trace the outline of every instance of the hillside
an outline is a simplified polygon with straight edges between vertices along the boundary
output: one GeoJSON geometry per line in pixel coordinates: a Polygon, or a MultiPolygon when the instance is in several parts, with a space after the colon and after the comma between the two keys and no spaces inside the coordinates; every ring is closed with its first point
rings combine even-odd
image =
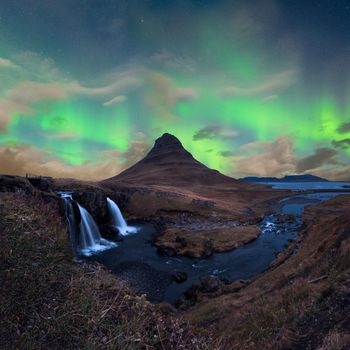
{"type": "Polygon", "coordinates": [[[282,177],[284,178],[268,177],[247,177],[239,179],[242,181],[249,182],[328,182],[329,180],[310,174],[304,174],[302,175],[289,175],[282,177]]]}
{"type": "Polygon", "coordinates": [[[186,150],[175,136],[166,133],[155,141],[154,146],[144,158],[118,175],[100,182],[101,187],[113,189],[118,188],[141,188],[147,191],[157,191],[166,196],[171,197],[170,193],[199,204],[208,205],[218,210],[228,212],[232,215],[247,215],[249,206],[249,213],[256,212],[257,216],[262,214],[259,203],[286,193],[282,191],[273,190],[268,186],[253,184],[240,181],[222,174],[218,171],[209,168],[197,160],[186,150]]]}

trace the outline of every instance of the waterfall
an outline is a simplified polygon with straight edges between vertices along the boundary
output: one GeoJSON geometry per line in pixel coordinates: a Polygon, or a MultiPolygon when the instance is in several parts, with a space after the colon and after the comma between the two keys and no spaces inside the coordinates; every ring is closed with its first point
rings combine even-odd
{"type": "Polygon", "coordinates": [[[138,230],[137,228],[132,226],[128,226],[127,223],[123,217],[121,212],[119,208],[115,202],[109,198],[107,196],[107,202],[109,211],[112,218],[113,226],[117,228],[120,233],[120,234],[124,236],[132,233],[136,233],[138,230]]]}
{"type": "Polygon", "coordinates": [[[88,256],[100,251],[111,248],[116,246],[115,242],[111,242],[102,238],[99,230],[94,220],[87,210],[78,203],[77,202],[81,217],[80,228],[80,236],[79,247],[82,254],[88,256]]]}
{"type": "Polygon", "coordinates": [[[74,260],[78,261],[78,241],[77,243],[78,236],[77,223],[72,203],[73,199],[71,193],[59,192],[60,197],[64,199],[66,206],[66,216],[68,224],[68,230],[73,253],[74,257],[74,260]]]}
{"type": "Polygon", "coordinates": [[[93,218],[85,208],[73,200],[71,193],[63,192],[57,193],[65,200],[66,206],[66,212],[68,223],[68,227],[73,251],[76,259],[77,259],[77,255],[83,255],[88,256],[101,251],[112,248],[118,245],[103,238],[102,238],[98,227],[93,218]],[[74,212],[73,204],[77,205],[80,215],[80,222],[78,226],[76,216],[74,212]]]}

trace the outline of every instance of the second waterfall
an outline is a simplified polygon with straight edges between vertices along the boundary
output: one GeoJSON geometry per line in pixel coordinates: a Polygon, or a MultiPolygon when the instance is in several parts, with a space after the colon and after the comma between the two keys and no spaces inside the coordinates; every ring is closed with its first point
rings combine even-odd
{"type": "Polygon", "coordinates": [[[107,198],[107,202],[109,211],[112,218],[112,222],[113,226],[117,228],[120,234],[124,236],[130,234],[135,233],[138,231],[137,227],[132,226],[128,226],[119,208],[115,202],[109,198],[107,198]]]}

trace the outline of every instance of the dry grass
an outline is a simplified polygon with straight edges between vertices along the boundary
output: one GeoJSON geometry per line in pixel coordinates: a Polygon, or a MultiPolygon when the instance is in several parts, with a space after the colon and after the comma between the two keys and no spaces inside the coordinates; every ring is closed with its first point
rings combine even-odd
{"type": "Polygon", "coordinates": [[[1,261],[0,312],[0,341],[2,349],[166,349],[219,349],[224,346],[206,333],[195,330],[179,318],[162,315],[155,306],[150,304],[143,296],[135,295],[121,282],[108,272],[96,265],[74,265],[71,261],[70,248],[65,227],[57,213],[56,208],[36,198],[20,194],[0,193],[0,228],[1,236],[0,257],[1,261]]]}
{"type": "Polygon", "coordinates": [[[186,315],[190,322],[205,327],[214,327],[216,333],[226,335],[230,349],[263,349],[277,350],[296,349],[315,350],[321,348],[325,350],[332,349],[330,344],[337,346],[337,337],[334,332],[342,335],[342,343],[346,349],[350,349],[350,214],[348,198],[338,198],[328,203],[307,210],[305,217],[306,223],[302,245],[297,253],[278,266],[261,275],[246,287],[236,292],[205,300],[188,311],[186,315]]]}
{"type": "Polygon", "coordinates": [[[324,338],[322,346],[317,350],[347,350],[350,342],[350,335],[344,334],[345,333],[340,333],[334,330],[333,330],[324,338]]]}
{"type": "Polygon", "coordinates": [[[229,228],[221,228],[206,230],[200,230],[194,231],[175,228],[169,228],[159,237],[154,241],[155,245],[167,248],[173,250],[178,255],[183,255],[198,258],[205,256],[209,253],[230,251],[256,239],[260,233],[259,227],[255,225],[248,225],[229,228]]]}

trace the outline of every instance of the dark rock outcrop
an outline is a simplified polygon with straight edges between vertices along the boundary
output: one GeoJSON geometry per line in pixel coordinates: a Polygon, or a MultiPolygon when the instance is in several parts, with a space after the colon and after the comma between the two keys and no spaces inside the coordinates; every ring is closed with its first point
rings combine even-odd
{"type": "Polygon", "coordinates": [[[88,210],[90,214],[91,214],[98,224],[108,223],[110,220],[107,204],[106,195],[103,191],[99,190],[93,191],[79,191],[75,193],[74,197],[84,208],[88,210]]]}
{"type": "Polygon", "coordinates": [[[181,283],[187,280],[188,276],[186,272],[176,271],[172,274],[173,279],[178,283],[181,283]]]}
{"type": "Polygon", "coordinates": [[[33,194],[35,192],[35,188],[32,185],[28,180],[28,179],[18,176],[6,175],[0,175],[0,192],[24,192],[29,194],[33,194]]]}

